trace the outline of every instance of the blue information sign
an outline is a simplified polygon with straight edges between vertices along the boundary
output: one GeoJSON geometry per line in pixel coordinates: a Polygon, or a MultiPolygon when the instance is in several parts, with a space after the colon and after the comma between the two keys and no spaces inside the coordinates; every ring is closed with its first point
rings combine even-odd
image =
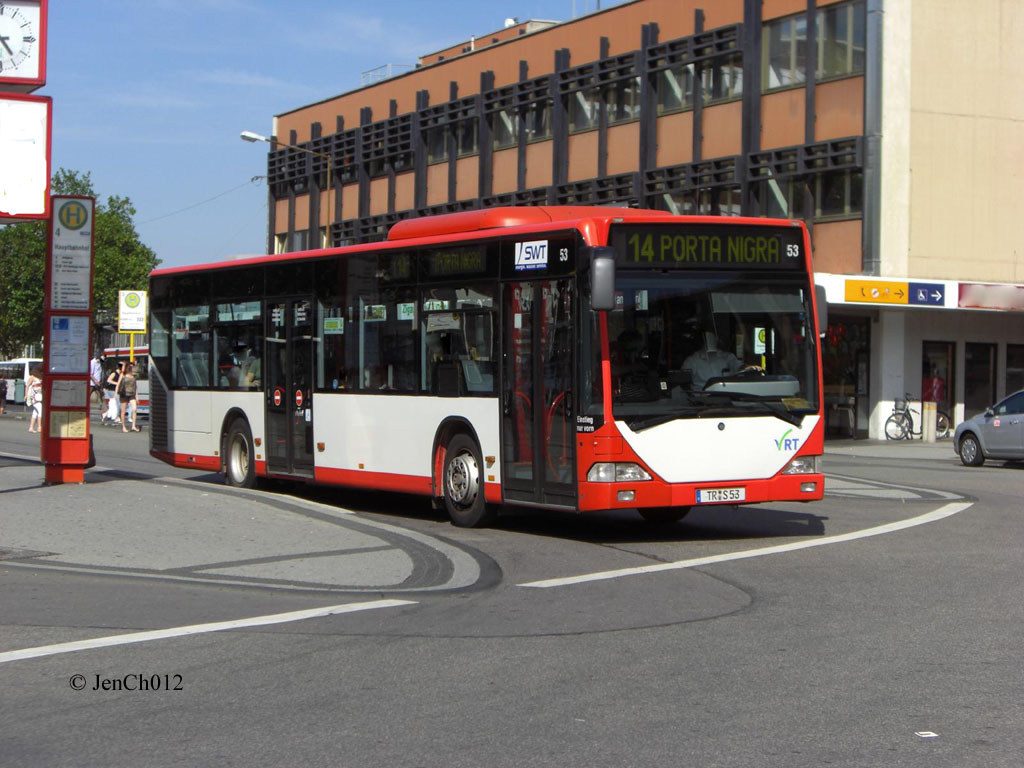
{"type": "Polygon", "coordinates": [[[945,288],[944,284],[934,283],[929,283],[909,282],[909,288],[908,303],[918,305],[931,305],[940,306],[944,305],[945,292],[945,288]]]}

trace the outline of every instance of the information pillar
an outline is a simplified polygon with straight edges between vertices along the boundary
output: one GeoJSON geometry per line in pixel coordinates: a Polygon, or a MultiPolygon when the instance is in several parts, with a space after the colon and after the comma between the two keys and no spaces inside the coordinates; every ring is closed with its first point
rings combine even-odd
{"type": "Polygon", "coordinates": [[[44,390],[41,458],[45,466],[45,481],[49,483],[84,482],[84,468],[89,464],[90,445],[89,424],[91,388],[89,375],[92,341],[92,297],[94,226],[94,199],[90,197],[52,196],[46,271],[46,297],[44,311],[44,390]]]}

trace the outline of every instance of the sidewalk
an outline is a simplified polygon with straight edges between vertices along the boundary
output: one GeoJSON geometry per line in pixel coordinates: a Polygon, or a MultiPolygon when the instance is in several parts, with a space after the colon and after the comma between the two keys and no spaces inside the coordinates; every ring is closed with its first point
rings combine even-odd
{"type": "MultiPolygon", "coordinates": [[[[213,483],[167,477],[150,478],[98,466],[85,472],[85,484],[44,485],[39,462],[0,451],[0,567],[50,568],[77,572],[196,583],[310,591],[379,592],[429,591],[470,587],[478,581],[482,570],[472,554],[431,536],[363,517],[334,506],[268,492],[237,489],[213,483]]],[[[2,431],[24,428],[21,422],[10,421],[2,431]]]]}
{"type": "Polygon", "coordinates": [[[953,449],[952,439],[937,440],[933,443],[927,443],[920,440],[877,440],[844,438],[844,439],[825,439],[825,455],[839,455],[864,457],[937,460],[958,463],[959,459],[953,449]]]}

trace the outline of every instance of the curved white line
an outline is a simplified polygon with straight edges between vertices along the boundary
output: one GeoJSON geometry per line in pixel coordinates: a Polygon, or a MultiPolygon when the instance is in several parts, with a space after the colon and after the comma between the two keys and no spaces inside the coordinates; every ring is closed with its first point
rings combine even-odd
{"type": "Polygon", "coordinates": [[[954,515],[971,507],[973,502],[948,503],[931,512],[912,518],[844,534],[756,549],[659,564],[599,572],[588,574],[523,583],[517,586],[533,588],[551,588],[652,573],[697,567],[735,560],[745,559],[846,542],[901,530],[936,521],[954,515]]]}

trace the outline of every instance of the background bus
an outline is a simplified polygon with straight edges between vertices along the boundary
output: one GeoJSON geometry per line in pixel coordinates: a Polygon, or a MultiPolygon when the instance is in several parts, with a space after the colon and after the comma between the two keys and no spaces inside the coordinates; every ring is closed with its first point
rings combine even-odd
{"type": "Polygon", "coordinates": [[[148,346],[136,346],[133,350],[128,347],[108,347],[103,350],[103,368],[104,382],[111,371],[116,370],[121,363],[130,361],[132,353],[134,354],[135,369],[137,381],[138,415],[148,417],[150,413],[150,390],[148,346]]]}
{"type": "Polygon", "coordinates": [[[229,484],[250,487],[261,476],[428,494],[460,525],[485,525],[503,502],[579,512],[634,508],[649,520],[678,520],[694,505],[819,499],[823,496],[821,369],[808,233],[800,222],[734,218],[687,217],[622,208],[493,208],[396,223],[386,242],[152,272],[150,283],[151,454],[174,465],[224,471],[229,484]]]}
{"type": "Polygon", "coordinates": [[[25,404],[25,386],[30,373],[33,367],[42,365],[42,360],[38,358],[16,358],[14,359],[0,362],[0,378],[7,381],[7,402],[14,404],[18,403],[25,404]]]}

